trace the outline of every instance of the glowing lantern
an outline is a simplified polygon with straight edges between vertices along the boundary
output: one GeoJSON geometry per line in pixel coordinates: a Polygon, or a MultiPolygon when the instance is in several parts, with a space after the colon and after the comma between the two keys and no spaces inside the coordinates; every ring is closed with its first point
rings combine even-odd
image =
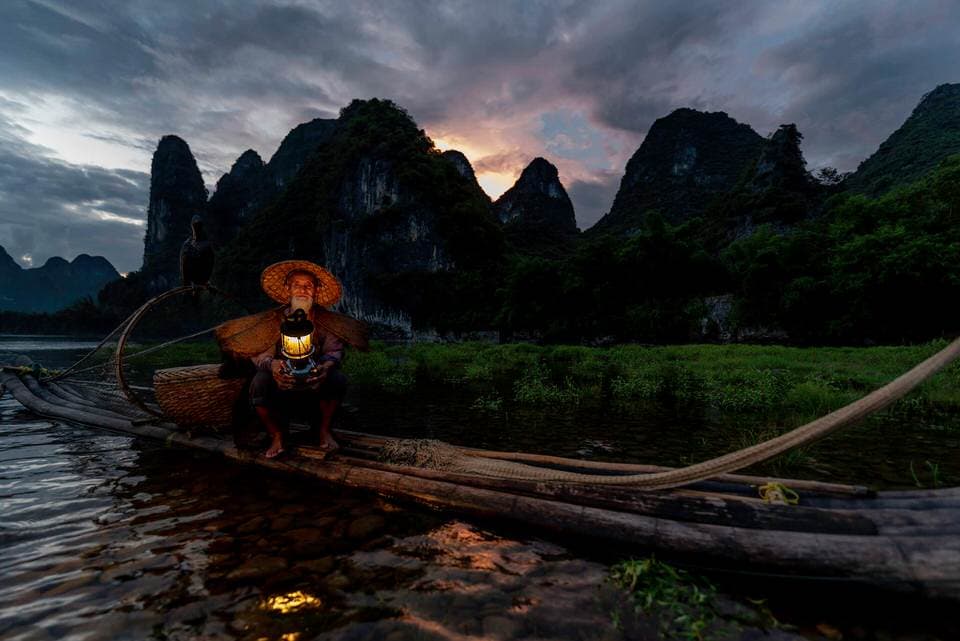
{"type": "Polygon", "coordinates": [[[298,308],[293,314],[285,319],[281,324],[281,353],[287,360],[287,367],[293,375],[299,377],[306,377],[315,366],[313,359],[314,347],[312,343],[313,323],[308,319],[304,310],[298,308]]]}

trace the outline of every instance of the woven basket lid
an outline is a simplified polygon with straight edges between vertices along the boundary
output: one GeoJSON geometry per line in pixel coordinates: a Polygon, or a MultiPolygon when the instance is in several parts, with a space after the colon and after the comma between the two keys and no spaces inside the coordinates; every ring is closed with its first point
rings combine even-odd
{"type": "Polygon", "coordinates": [[[331,306],[339,300],[342,294],[342,286],[336,277],[326,269],[312,262],[303,260],[287,260],[272,264],[263,270],[261,277],[261,285],[265,293],[276,302],[283,303],[289,303],[289,295],[286,284],[287,276],[293,271],[305,271],[315,276],[317,283],[315,294],[315,303],[327,307],[331,306]]]}

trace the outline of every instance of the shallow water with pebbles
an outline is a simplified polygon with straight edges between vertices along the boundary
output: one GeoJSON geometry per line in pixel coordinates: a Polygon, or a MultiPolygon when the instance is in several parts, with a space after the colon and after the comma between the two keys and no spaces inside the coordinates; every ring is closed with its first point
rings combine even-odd
{"type": "MultiPolygon", "coordinates": [[[[308,639],[653,639],[658,637],[653,621],[634,615],[621,592],[604,581],[611,560],[642,551],[595,549],[492,523],[473,522],[302,479],[287,478],[232,464],[214,456],[35,417],[6,395],[0,407],[0,639],[222,639],[304,641],[308,639]],[[621,626],[613,626],[611,612],[616,612],[621,626]]],[[[774,611],[800,626],[794,633],[719,622],[730,638],[779,639],[825,638],[823,632],[837,630],[851,638],[945,639],[936,620],[918,620],[897,632],[852,617],[826,624],[812,588],[799,594],[812,605],[798,608],[794,592],[789,606],[774,611]]],[[[393,431],[416,430],[411,414],[387,403],[368,412],[404,416],[389,426],[393,431]]],[[[440,421],[433,409],[418,427],[422,434],[450,437],[450,420],[440,421]]],[[[76,357],[76,345],[61,350],[47,349],[37,358],[53,368],[76,357]]],[[[611,438],[591,433],[579,445],[597,453],[610,446],[611,438]]],[[[478,445],[511,444],[504,434],[477,435],[478,445]]],[[[748,594],[766,594],[765,584],[752,582],[748,594]]],[[[537,431],[533,441],[548,445],[552,435],[537,431]]],[[[721,597],[726,609],[736,612],[735,600],[721,597]]]]}
{"type": "Polygon", "coordinates": [[[7,639],[121,639],[126,638],[303,639],[325,634],[355,638],[455,638],[487,634],[492,638],[516,638],[556,628],[559,608],[571,608],[565,629],[581,628],[593,638],[618,638],[596,596],[604,574],[603,564],[572,558],[562,547],[541,541],[514,541],[439,514],[403,509],[377,499],[302,480],[294,481],[231,465],[216,458],[30,417],[7,398],[0,402],[3,419],[2,462],[2,548],[0,598],[0,637],[7,639]]]}

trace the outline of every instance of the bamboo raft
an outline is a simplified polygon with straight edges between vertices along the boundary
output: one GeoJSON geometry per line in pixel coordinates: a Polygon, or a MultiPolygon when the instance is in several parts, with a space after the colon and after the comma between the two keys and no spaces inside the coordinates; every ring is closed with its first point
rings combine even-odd
{"type": "MultiPolygon", "coordinates": [[[[15,367],[0,368],[0,394],[4,386],[26,409],[45,417],[157,439],[185,447],[220,453],[227,458],[280,472],[302,476],[483,519],[503,519],[569,535],[609,541],[717,567],[808,578],[833,579],[960,601],[960,488],[875,492],[862,486],[725,474],[674,489],[648,490],[622,485],[552,482],[445,471],[383,462],[378,455],[386,445],[400,440],[341,430],[335,432],[344,447],[329,457],[306,446],[281,461],[236,448],[229,437],[186,432],[176,424],[148,415],[118,395],[114,401],[93,400],[85,390],[66,381],[42,382],[15,367]],[[798,493],[799,504],[763,500],[757,491],[773,481],[798,493]]],[[[516,462],[548,470],[563,470],[610,476],[659,472],[668,469],[656,466],[592,462],[540,455],[457,448],[459,455],[483,462],[516,462]]]]}

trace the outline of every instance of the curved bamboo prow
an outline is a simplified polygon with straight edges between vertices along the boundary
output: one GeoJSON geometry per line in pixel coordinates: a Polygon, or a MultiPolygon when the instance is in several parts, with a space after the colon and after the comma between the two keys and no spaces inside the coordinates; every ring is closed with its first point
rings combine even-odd
{"type": "MultiPolygon", "coordinates": [[[[122,326],[123,330],[119,338],[114,359],[114,371],[118,387],[130,402],[145,412],[158,418],[166,418],[162,412],[158,412],[146,404],[131,388],[127,382],[123,369],[123,362],[126,345],[133,329],[150,309],[159,303],[165,300],[186,292],[195,292],[199,290],[206,290],[235,301],[233,297],[213,285],[208,284],[195,286],[179,286],[166,291],[150,299],[134,312],[122,326]]],[[[190,337],[190,336],[170,341],[170,344],[190,337]]],[[[214,330],[211,328],[200,333],[204,333],[214,330]]]]}

